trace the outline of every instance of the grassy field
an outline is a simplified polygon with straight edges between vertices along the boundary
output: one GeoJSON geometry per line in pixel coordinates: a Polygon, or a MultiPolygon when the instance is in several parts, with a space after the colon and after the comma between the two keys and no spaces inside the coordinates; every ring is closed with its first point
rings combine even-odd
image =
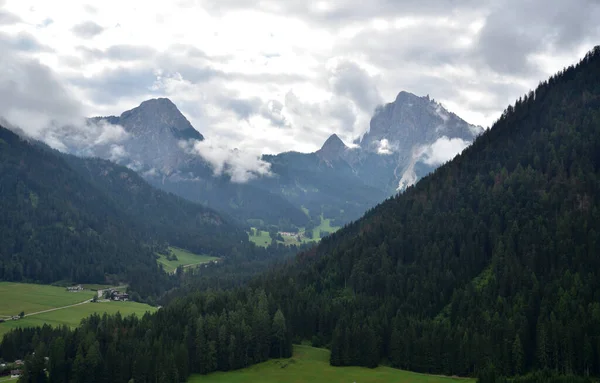
{"type": "Polygon", "coordinates": [[[156,311],[156,308],[148,305],[135,302],[120,302],[113,301],[107,302],[89,303],[34,315],[18,320],[0,323],[0,338],[11,329],[19,327],[34,327],[46,324],[54,326],[66,325],[72,327],[76,327],[82,319],[87,317],[94,313],[102,314],[106,312],[108,314],[115,314],[119,312],[124,316],[132,314],[142,316],[147,311],[152,312],[156,311]]]}
{"type": "Polygon", "coordinates": [[[194,266],[220,259],[218,258],[205,255],[199,255],[195,254],[183,249],[172,247],[168,248],[177,256],[177,260],[171,261],[168,260],[165,255],[159,254],[158,262],[163,265],[165,271],[171,273],[175,271],[178,266],[194,266]]]}
{"type": "Polygon", "coordinates": [[[452,382],[475,383],[474,379],[453,378],[421,374],[399,370],[387,367],[379,367],[375,369],[371,369],[360,367],[333,367],[329,365],[329,350],[297,345],[294,348],[294,354],[291,359],[271,360],[245,369],[228,372],[218,372],[204,376],[194,375],[187,382],[192,383],[250,383],[254,382],[269,383],[298,383],[302,382],[329,383],[432,383],[448,383],[452,382]]]}
{"type": "Polygon", "coordinates": [[[105,313],[113,314],[119,311],[124,315],[134,314],[142,315],[147,311],[153,311],[157,309],[148,305],[132,302],[116,302],[86,303],[81,305],[63,308],[62,307],[80,303],[90,299],[96,295],[96,291],[67,292],[65,288],[45,285],[0,282],[0,317],[18,315],[22,310],[27,315],[37,312],[59,308],[58,310],[27,316],[18,320],[11,320],[0,324],[0,338],[5,333],[16,327],[40,326],[46,323],[52,325],[60,325],[77,326],[82,319],[94,313],[105,313]]]}
{"type": "Polygon", "coordinates": [[[26,314],[74,304],[87,300],[92,298],[96,293],[92,291],[69,292],[63,287],[59,287],[44,285],[3,282],[0,282],[0,316],[7,316],[18,315],[22,310],[26,314]]]}
{"type": "Polygon", "coordinates": [[[338,230],[341,227],[337,227],[331,226],[331,220],[329,219],[324,219],[322,215],[321,216],[321,220],[320,225],[314,228],[313,233],[313,238],[320,238],[320,231],[325,231],[329,233],[330,234],[338,230]]]}
{"type": "MultiPolygon", "coordinates": [[[[271,242],[271,238],[268,232],[266,231],[262,231],[261,230],[260,235],[253,235],[253,234],[252,230],[249,234],[249,239],[258,246],[267,247],[271,242]]],[[[254,229],[254,233],[256,234],[257,232],[255,228],[252,229],[254,229]]]]}
{"type": "Polygon", "coordinates": [[[19,378],[12,378],[9,376],[5,377],[0,377],[0,383],[3,382],[17,382],[17,379],[19,378]]]}
{"type": "MultiPolygon", "coordinates": [[[[313,237],[311,238],[302,237],[300,241],[295,237],[283,236],[284,241],[278,241],[279,243],[283,243],[286,245],[298,245],[313,242],[318,242],[320,239],[320,232],[325,231],[330,234],[338,230],[340,228],[338,227],[331,226],[331,219],[324,219],[322,215],[320,225],[313,229],[313,237]]],[[[253,232],[256,233],[255,228],[253,228],[254,231],[249,232],[249,239],[258,246],[267,247],[271,242],[271,237],[267,231],[261,231],[260,235],[253,235],[253,232]]],[[[305,228],[300,228],[299,232],[304,232],[305,228]]]]}

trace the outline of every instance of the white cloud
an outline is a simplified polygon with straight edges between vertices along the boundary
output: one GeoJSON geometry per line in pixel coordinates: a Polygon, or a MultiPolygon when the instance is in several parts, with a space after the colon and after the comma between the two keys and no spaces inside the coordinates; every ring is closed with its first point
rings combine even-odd
{"type": "Polygon", "coordinates": [[[191,154],[199,155],[211,164],[215,175],[219,175],[226,174],[230,176],[232,182],[243,183],[258,177],[271,175],[270,168],[270,164],[260,159],[260,154],[230,148],[209,139],[202,141],[192,140],[180,142],[181,148],[191,154]]]}
{"type": "Polygon", "coordinates": [[[433,166],[438,166],[452,159],[466,148],[471,143],[458,138],[449,139],[447,136],[443,136],[430,145],[420,149],[420,157],[424,163],[433,166]]]}
{"type": "MultiPolygon", "coordinates": [[[[149,97],[170,97],[206,137],[223,140],[218,144],[250,152],[313,151],[333,132],[349,143],[367,130],[371,108],[381,101],[392,101],[400,90],[429,95],[469,122],[488,127],[511,102],[564,65],[574,62],[600,38],[600,6],[593,0],[575,0],[575,6],[560,0],[520,2],[516,0],[487,1],[461,0],[450,3],[440,0],[417,0],[356,2],[349,0],[314,4],[298,0],[281,1],[265,0],[258,9],[253,2],[237,0],[128,1],[78,2],[35,0],[5,0],[0,10],[0,61],[17,57],[44,63],[59,92],[36,94],[36,87],[20,88],[23,83],[37,83],[36,68],[28,65],[16,69],[15,84],[8,82],[13,74],[0,74],[0,83],[9,93],[16,88],[18,96],[30,91],[33,102],[26,107],[17,102],[0,107],[0,114],[38,130],[51,114],[56,121],[89,115],[117,114],[149,97]],[[507,20],[517,20],[515,28],[503,28],[507,20]]],[[[46,139],[60,147],[54,135],[48,134],[46,139]]]]}
{"type": "Polygon", "coordinates": [[[397,145],[393,144],[390,143],[388,139],[383,139],[378,142],[377,153],[381,155],[391,155],[396,149],[397,151],[397,145]]]}

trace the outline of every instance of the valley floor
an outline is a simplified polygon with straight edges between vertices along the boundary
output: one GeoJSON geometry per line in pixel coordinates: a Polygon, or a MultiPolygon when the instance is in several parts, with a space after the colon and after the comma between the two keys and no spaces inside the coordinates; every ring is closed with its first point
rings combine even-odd
{"type": "Polygon", "coordinates": [[[157,260],[158,263],[162,265],[165,271],[169,273],[174,273],[179,266],[183,266],[184,268],[195,267],[199,266],[199,265],[219,260],[219,258],[206,255],[200,255],[192,253],[186,250],[174,247],[169,247],[169,250],[178,258],[175,260],[168,260],[166,256],[162,254],[158,254],[159,258],[157,260]]]}
{"type": "Polygon", "coordinates": [[[240,370],[227,372],[219,372],[206,375],[193,375],[187,382],[192,383],[250,383],[254,382],[269,383],[299,383],[303,382],[326,383],[414,383],[448,383],[452,382],[473,383],[474,379],[455,378],[421,374],[385,367],[370,369],[362,367],[333,367],[329,365],[330,352],[326,349],[314,348],[309,346],[295,345],[293,357],[289,359],[272,360],[240,370]]]}
{"type": "Polygon", "coordinates": [[[107,301],[95,303],[91,302],[91,298],[97,294],[95,291],[86,290],[78,292],[68,292],[65,288],[45,285],[18,283],[0,282],[0,318],[7,321],[0,323],[0,338],[12,328],[42,326],[46,324],[55,326],[66,325],[72,327],[76,327],[82,319],[94,313],[101,314],[105,313],[112,314],[119,312],[124,316],[132,314],[141,315],[148,311],[153,312],[157,309],[148,305],[129,301],[125,302],[107,301]],[[25,315],[22,319],[8,320],[13,316],[17,316],[22,310],[25,315]]]}

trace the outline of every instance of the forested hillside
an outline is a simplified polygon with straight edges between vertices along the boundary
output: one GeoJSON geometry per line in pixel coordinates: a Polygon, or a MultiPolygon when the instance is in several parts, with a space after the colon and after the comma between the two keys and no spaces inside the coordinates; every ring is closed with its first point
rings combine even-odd
{"type": "Polygon", "coordinates": [[[227,255],[236,244],[246,240],[245,234],[216,213],[203,207],[154,189],[133,172],[102,160],[85,160],[61,154],[46,147],[25,141],[11,131],[0,127],[0,212],[0,280],[29,281],[48,283],[63,280],[75,282],[129,282],[132,289],[144,295],[157,295],[172,284],[157,266],[155,251],[169,244],[190,248],[195,251],[227,255]]]}
{"type": "Polygon", "coordinates": [[[24,375],[21,379],[26,382],[48,382],[44,368],[48,368],[49,382],[95,383],[100,382],[145,382],[178,383],[186,380],[190,373],[204,373],[242,368],[272,358],[290,357],[292,352],[291,334],[283,314],[278,308],[271,314],[267,297],[264,291],[241,291],[219,294],[206,293],[188,296],[185,300],[177,300],[153,315],[145,315],[141,320],[134,316],[123,318],[119,315],[111,317],[95,315],[86,320],[78,330],[42,328],[34,329],[17,329],[5,337],[0,344],[0,357],[10,361],[20,358],[24,352],[35,349],[35,355],[27,358],[24,375]],[[44,356],[48,356],[50,361],[44,362],[44,356]]]}
{"type": "Polygon", "coordinates": [[[393,366],[430,373],[473,375],[490,364],[501,375],[516,375],[536,369],[550,369],[563,373],[600,375],[600,218],[598,209],[600,187],[600,48],[596,48],[578,65],[562,71],[507,108],[497,123],[459,156],[402,194],[369,211],[364,218],[324,240],[315,252],[307,252],[286,269],[269,273],[259,282],[283,310],[296,336],[332,346],[332,365],[375,365],[382,359],[389,359],[393,366]]]}
{"type": "Polygon", "coordinates": [[[82,382],[82,365],[105,372],[110,382],[151,381],[167,370],[163,381],[176,381],[190,371],[204,372],[236,368],[288,352],[290,337],[331,347],[331,364],[374,366],[383,361],[402,368],[429,373],[455,375],[481,375],[481,382],[496,382],[496,375],[517,376],[533,371],[541,371],[515,382],[586,381],[571,377],[553,380],[556,375],[600,376],[600,218],[598,208],[600,191],[600,48],[594,49],[576,66],[563,70],[508,108],[496,124],[458,157],[412,187],[368,212],[365,217],[322,241],[318,248],[305,252],[284,267],[276,268],[251,283],[250,287],[222,293],[198,293],[178,300],[140,321],[118,318],[92,318],[78,331],[27,330],[7,334],[0,348],[6,357],[20,357],[37,349],[26,365],[27,374],[36,374],[44,368],[41,356],[50,355],[50,380],[82,382]],[[70,365],[74,375],[64,375],[70,365]]]}

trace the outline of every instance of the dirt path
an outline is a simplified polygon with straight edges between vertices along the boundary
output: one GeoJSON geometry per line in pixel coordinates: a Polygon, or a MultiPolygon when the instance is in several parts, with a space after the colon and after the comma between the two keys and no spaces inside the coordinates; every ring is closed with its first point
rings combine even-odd
{"type": "Polygon", "coordinates": [[[92,301],[92,299],[88,299],[88,300],[78,303],[61,307],[55,308],[50,309],[36,312],[23,315],[26,317],[39,314],[50,312],[63,309],[81,305],[88,303],[92,301]]]}

